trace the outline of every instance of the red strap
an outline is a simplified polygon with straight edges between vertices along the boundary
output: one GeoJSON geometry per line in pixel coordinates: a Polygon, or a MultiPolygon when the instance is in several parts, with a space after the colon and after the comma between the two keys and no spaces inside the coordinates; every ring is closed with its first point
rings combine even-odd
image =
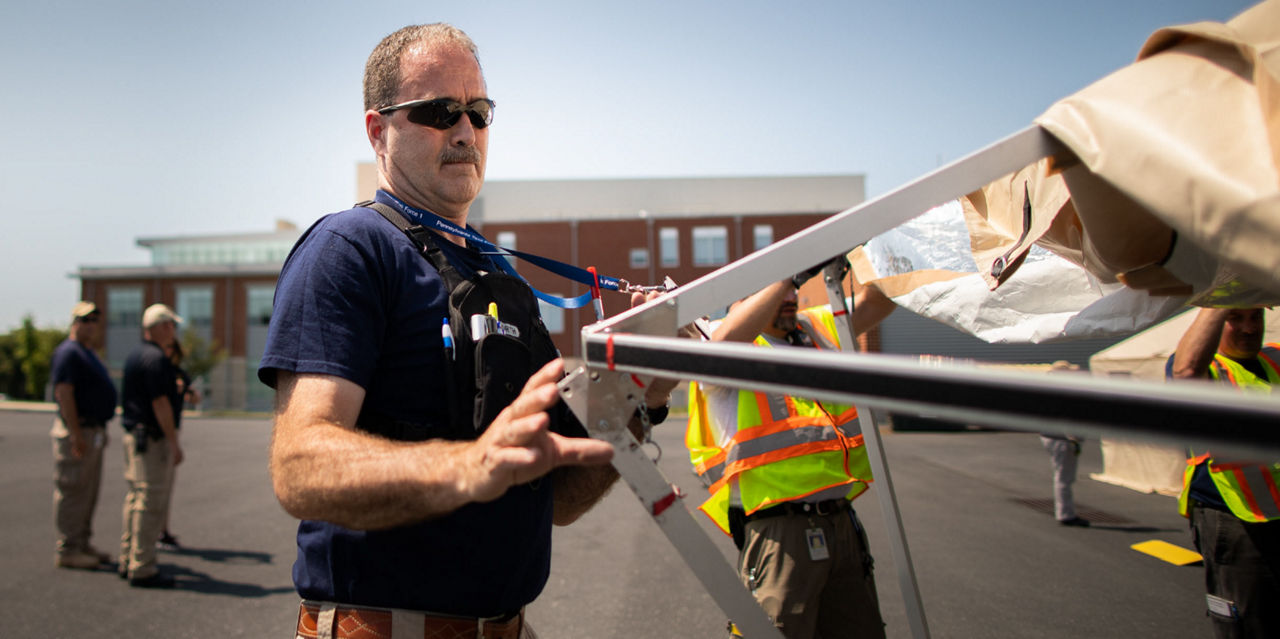
{"type": "Polygon", "coordinates": [[[679,488],[673,485],[672,488],[672,492],[655,502],[652,508],[652,512],[654,517],[658,516],[673,504],[674,504],[677,498],[680,494],[679,488]]]}
{"type": "Polygon", "coordinates": [[[599,281],[599,276],[595,267],[591,266],[587,269],[592,278],[591,295],[593,305],[598,321],[604,320],[604,315],[603,306],[599,281]]]}
{"type": "Polygon", "coordinates": [[[606,344],[606,360],[608,371],[615,371],[614,354],[614,334],[609,334],[606,344]]]}

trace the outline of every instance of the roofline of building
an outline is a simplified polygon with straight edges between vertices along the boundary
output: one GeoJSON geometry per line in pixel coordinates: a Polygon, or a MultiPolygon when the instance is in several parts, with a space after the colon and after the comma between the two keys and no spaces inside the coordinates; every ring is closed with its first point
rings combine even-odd
{"type": "Polygon", "coordinates": [[[575,180],[495,180],[487,182],[472,209],[473,224],[544,221],[637,219],[641,218],[672,219],[706,217],[744,218],[764,215],[779,216],[835,213],[862,203],[865,197],[865,174],[843,174],[742,177],[630,178],[575,180]]]}
{"type": "Polygon", "coordinates": [[[694,219],[711,221],[759,218],[766,217],[785,217],[814,215],[831,216],[842,210],[798,210],[791,211],[740,213],[672,212],[662,213],[642,212],[620,213],[608,213],[584,217],[573,217],[567,216],[526,219],[489,218],[479,220],[478,226],[491,225],[523,225],[563,223],[573,224],[599,222],[612,222],[632,220],[643,220],[668,221],[694,219]]]}
{"type": "Polygon", "coordinates": [[[211,235],[186,235],[137,238],[136,245],[149,248],[157,245],[179,243],[199,243],[203,244],[229,241],[242,242],[256,240],[277,240],[296,241],[301,234],[300,230],[292,229],[292,230],[261,232],[235,233],[211,235]]]}
{"type": "Polygon", "coordinates": [[[188,264],[157,266],[102,266],[98,267],[84,266],[70,276],[81,280],[175,278],[246,276],[278,276],[283,265],[281,262],[252,264],[188,264]]]}

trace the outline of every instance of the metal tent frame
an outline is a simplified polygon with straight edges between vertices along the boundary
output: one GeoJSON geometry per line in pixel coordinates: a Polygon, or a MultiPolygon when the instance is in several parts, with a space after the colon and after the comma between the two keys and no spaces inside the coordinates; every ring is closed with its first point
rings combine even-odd
{"type": "Polygon", "coordinates": [[[673,337],[680,327],[772,283],[813,266],[816,257],[833,258],[947,200],[963,195],[1066,148],[1036,124],[887,194],[843,212],[649,302],[582,330],[584,360],[568,367],[572,370],[561,384],[562,396],[593,437],[612,443],[615,449],[614,465],[717,604],[747,637],[781,637],[698,524],[680,496],[625,427],[643,397],[644,376],[689,379],[856,404],[885,519],[912,635],[927,639],[929,633],[890,473],[871,408],[932,415],[1032,432],[1052,430],[1088,436],[1115,435],[1188,444],[1213,444],[1216,450],[1280,455],[1280,401],[1240,395],[1202,385],[1164,385],[1078,376],[1024,376],[1002,371],[950,365],[925,366],[910,360],[882,355],[821,352],[808,349],[757,349],[748,345],[701,342],[673,337]],[[1200,432],[1205,422],[1219,425],[1212,437],[1200,432]]]}

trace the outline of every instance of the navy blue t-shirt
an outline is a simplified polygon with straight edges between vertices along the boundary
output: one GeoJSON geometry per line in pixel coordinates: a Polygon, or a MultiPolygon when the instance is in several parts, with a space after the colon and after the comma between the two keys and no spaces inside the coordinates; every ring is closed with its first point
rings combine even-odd
{"type": "Polygon", "coordinates": [[[163,395],[169,399],[175,428],[179,426],[179,414],[182,407],[182,394],[178,390],[178,370],[159,345],[150,341],[142,341],[127,357],[124,365],[121,396],[122,400],[122,426],[129,431],[137,425],[145,425],[149,438],[156,439],[163,437],[163,433],[156,418],[152,402],[163,395]]]}
{"type": "Polygon", "coordinates": [[[78,415],[83,419],[105,424],[114,414],[117,400],[117,393],[106,369],[99,358],[87,347],[71,339],[66,339],[55,348],[51,364],[52,384],[69,383],[73,385],[75,403],[78,415]]]}
{"type": "MultiPolygon", "coordinates": [[[[262,382],[274,386],[276,370],[334,375],[354,382],[367,391],[363,410],[410,423],[448,425],[445,358],[441,333],[442,318],[447,317],[447,289],[439,275],[403,233],[370,208],[356,208],[323,217],[304,234],[287,259],[278,282],[265,352],[258,371],[262,382]]],[[[301,521],[298,531],[298,557],[293,569],[294,583],[303,598],[473,616],[490,616],[514,611],[535,599],[545,584],[550,567],[551,481],[547,478],[511,489],[495,502],[467,505],[445,517],[383,531],[358,531],[319,521],[301,521]]],[[[443,240],[436,243],[464,277],[478,268],[496,270],[485,256],[443,240]]],[[[379,191],[378,200],[390,204],[391,197],[379,191]]]]}

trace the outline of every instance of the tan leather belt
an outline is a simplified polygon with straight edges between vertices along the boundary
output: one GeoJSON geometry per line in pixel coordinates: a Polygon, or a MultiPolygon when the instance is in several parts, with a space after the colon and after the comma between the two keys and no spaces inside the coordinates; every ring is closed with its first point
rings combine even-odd
{"type": "Polygon", "coordinates": [[[322,635],[318,627],[322,612],[322,604],[304,600],[301,604],[297,626],[297,636],[310,639],[326,636],[338,639],[385,639],[391,637],[409,636],[430,639],[519,639],[522,627],[523,611],[503,621],[493,621],[474,618],[436,616],[408,611],[396,611],[338,605],[333,609],[331,632],[322,635]],[[423,629],[421,634],[413,631],[420,622],[423,629]]]}

